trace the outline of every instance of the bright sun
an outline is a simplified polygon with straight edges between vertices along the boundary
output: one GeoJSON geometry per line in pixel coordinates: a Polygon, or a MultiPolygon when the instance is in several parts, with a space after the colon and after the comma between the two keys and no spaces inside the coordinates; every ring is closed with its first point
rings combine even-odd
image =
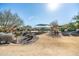
{"type": "Polygon", "coordinates": [[[61,4],[57,3],[48,3],[48,9],[51,10],[56,10],[59,6],[61,4]]]}

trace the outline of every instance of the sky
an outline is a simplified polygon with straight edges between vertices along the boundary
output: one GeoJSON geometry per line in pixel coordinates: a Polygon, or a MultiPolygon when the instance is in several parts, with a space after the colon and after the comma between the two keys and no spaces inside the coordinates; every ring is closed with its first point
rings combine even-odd
{"type": "Polygon", "coordinates": [[[48,24],[52,22],[53,21],[57,20],[59,25],[61,25],[66,24],[71,22],[73,17],[78,14],[79,10],[79,4],[77,3],[64,3],[58,4],[56,7],[55,4],[51,4],[51,8],[50,8],[48,3],[5,3],[7,4],[3,3],[0,3],[0,11],[7,10],[9,10],[10,9],[12,13],[17,13],[23,21],[25,25],[29,25],[34,26],[38,24],[48,24]]]}

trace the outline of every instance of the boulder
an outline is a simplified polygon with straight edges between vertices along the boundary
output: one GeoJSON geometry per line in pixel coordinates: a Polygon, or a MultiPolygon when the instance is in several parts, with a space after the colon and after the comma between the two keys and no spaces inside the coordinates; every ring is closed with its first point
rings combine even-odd
{"type": "Polygon", "coordinates": [[[11,43],[14,39],[14,35],[11,33],[0,33],[0,44],[7,44],[11,43]]]}
{"type": "Polygon", "coordinates": [[[28,44],[33,42],[37,40],[36,35],[32,34],[27,34],[24,36],[19,36],[17,39],[17,43],[20,44],[28,44]]]}

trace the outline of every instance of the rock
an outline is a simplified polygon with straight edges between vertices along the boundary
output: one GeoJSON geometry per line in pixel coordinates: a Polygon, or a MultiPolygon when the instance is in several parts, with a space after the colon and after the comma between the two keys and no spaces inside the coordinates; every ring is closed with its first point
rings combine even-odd
{"type": "Polygon", "coordinates": [[[11,43],[14,39],[14,37],[12,33],[0,33],[0,44],[7,44],[11,43]]]}
{"type": "Polygon", "coordinates": [[[19,36],[17,39],[17,43],[20,44],[28,44],[33,42],[37,40],[36,35],[32,34],[30,34],[32,35],[28,34],[24,36],[19,36]]]}

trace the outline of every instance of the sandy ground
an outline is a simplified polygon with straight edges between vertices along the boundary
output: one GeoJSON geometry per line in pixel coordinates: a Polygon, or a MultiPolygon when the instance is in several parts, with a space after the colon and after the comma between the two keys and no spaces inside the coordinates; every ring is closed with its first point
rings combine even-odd
{"type": "Polygon", "coordinates": [[[4,45],[0,46],[0,55],[4,56],[2,55],[7,56],[5,55],[11,56],[9,55],[14,56],[64,56],[62,55],[69,56],[69,55],[74,56],[72,55],[78,56],[79,54],[79,37],[75,37],[71,36],[70,37],[66,36],[64,36],[57,38],[53,38],[47,35],[47,33],[45,34],[39,35],[39,39],[34,43],[27,45],[20,45],[18,44],[14,45],[16,44],[4,45]]]}

